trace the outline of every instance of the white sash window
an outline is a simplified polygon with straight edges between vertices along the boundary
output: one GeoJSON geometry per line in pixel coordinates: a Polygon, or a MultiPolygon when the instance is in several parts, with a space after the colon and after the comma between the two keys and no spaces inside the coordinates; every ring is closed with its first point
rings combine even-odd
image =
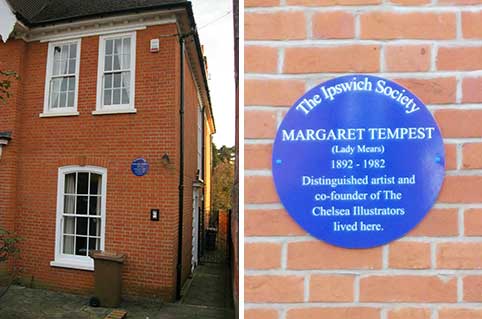
{"type": "Polygon", "coordinates": [[[46,77],[45,89],[44,108],[43,116],[56,115],[78,115],[77,110],[78,89],[80,57],[80,39],[63,42],[59,42],[49,43],[48,51],[46,77]]]}
{"type": "Polygon", "coordinates": [[[94,250],[103,250],[104,244],[105,216],[106,186],[106,171],[104,168],[92,167],[84,167],[71,166],[59,168],[57,212],[57,231],[55,259],[50,265],[64,267],[84,269],[89,270],[93,269],[93,261],[88,255],[89,251],[94,250]]]}
{"type": "Polygon", "coordinates": [[[101,36],[99,40],[99,55],[98,72],[97,95],[97,109],[93,114],[124,112],[135,112],[134,101],[135,61],[135,56],[136,40],[135,33],[129,33],[127,34],[120,34],[105,36],[101,36]]]}

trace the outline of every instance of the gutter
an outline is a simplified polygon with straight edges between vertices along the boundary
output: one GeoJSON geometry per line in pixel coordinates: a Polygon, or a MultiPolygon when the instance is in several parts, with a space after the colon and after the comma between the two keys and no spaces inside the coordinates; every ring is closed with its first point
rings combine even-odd
{"type": "Polygon", "coordinates": [[[180,53],[180,106],[179,110],[180,118],[180,158],[179,181],[178,192],[179,196],[178,201],[179,199],[178,232],[178,246],[176,272],[176,300],[180,300],[181,296],[182,274],[183,240],[183,211],[184,207],[183,203],[184,189],[184,62],[185,42],[185,38],[191,34],[189,32],[187,35],[183,34],[179,35],[180,53]]]}
{"type": "Polygon", "coordinates": [[[199,36],[196,28],[193,11],[192,10],[192,6],[189,1],[186,6],[187,11],[191,26],[194,31],[194,40],[195,44],[200,65],[202,69],[202,74],[206,91],[208,103],[212,121],[213,122],[214,132],[216,131],[213,115],[212,105],[208,83],[208,82],[204,60],[204,56],[201,47],[199,36]]]}

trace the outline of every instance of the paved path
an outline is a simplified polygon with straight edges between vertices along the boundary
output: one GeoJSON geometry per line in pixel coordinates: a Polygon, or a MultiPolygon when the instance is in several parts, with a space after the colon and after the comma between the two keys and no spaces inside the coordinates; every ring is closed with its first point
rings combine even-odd
{"type": "Polygon", "coordinates": [[[18,286],[12,286],[9,290],[0,300],[0,318],[5,319],[65,319],[69,318],[74,319],[98,319],[103,318],[111,311],[106,308],[94,308],[88,307],[88,297],[61,293],[52,292],[47,290],[26,288],[18,286]]]}
{"type": "MultiPolygon", "coordinates": [[[[168,304],[162,304],[156,301],[145,300],[137,302],[123,302],[119,308],[128,311],[127,319],[234,319],[234,314],[231,303],[231,295],[229,271],[225,264],[206,262],[198,266],[194,274],[190,285],[180,303],[168,304]]],[[[32,289],[13,285],[8,292],[0,300],[0,319],[103,319],[114,309],[108,308],[93,308],[88,306],[89,296],[82,296],[50,291],[41,289],[32,289]]]]}
{"type": "Polygon", "coordinates": [[[159,319],[187,319],[194,318],[217,319],[229,319],[234,318],[234,313],[231,302],[232,301],[230,287],[229,269],[222,263],[204,263],[196,268],[189,288],[180,303],[164,305],[163,310],[159,319]]]}

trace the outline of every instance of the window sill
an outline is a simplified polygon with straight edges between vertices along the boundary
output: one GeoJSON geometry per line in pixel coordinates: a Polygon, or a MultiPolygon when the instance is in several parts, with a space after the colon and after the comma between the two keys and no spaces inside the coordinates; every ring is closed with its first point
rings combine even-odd
{"type": "Polygon", "coordinates": [[[64,268],[78,269],[80,270],[93,271],[94,267],[93,260],[90,262],[81,263],[69,261],[52,261],[50,262],[50,266],[64,268]]]}
{"type": "Polygon", "coordinates": [[[80,113],[78,112],[52,112],[50,113],[41,113],[40,112],[39,117],[43,118],[46,117],[55,117],[72,116],[79,116],[80,113]]]}
{"type": "Polygon", "coordinates": [[[133,114],[137,113],[137,110],[134,108],[132,108],[127,109],[120,109],[114,110],[116,109],[108,110],[97,110],[92,112],[93,115],[100,115],[119,114],[133,114]]]}

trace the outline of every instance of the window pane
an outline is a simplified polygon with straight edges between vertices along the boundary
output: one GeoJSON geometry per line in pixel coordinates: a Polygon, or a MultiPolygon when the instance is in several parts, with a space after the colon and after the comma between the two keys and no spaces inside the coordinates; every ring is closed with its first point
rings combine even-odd
{"type": "Polygon", "coordinates": [[[123,53],[122,52],[121,50],[122,50],[121,46],[122,42],[122,39],[115,39],[114,42],[114,53],[115,55],[119,55],[123,53]]]}
{"type": "Polygon", "coordinates": [[[121,89],[114,89],[113,92],[113,104],[116,105],[120,104],[120,95],[121,89]]]}
{"type": "Polygon", "coordinates": [[[73,76],[68,78],[68,90],[70,91],[74,91],[75,89],[75,76],[74,78],[73,76]]]}
{"type": "Polygon", "coordinates": [[[128,55],[124,54],[123,56],[122,54],[122,69],[129,69],[130,67],[130,55],[128,55]]]}
{"type": "Polygon", "coordinates": [[[88,218],[78,217],[77,216],[76,230],[76,234],[79,235],[87,235],[87,222],[88,218]]]}
{"type": "Polygon", "coordinates": [[[113,74],[106,74],[105,77],[105,86],[103,87],[108,88],[112,88],[113,78],[113,74]]]}
{"type": "Polygon", "coordinates": [[[92,173],[91,172],[90,183],[90,194],[96,194],[100,195],[101,193],[101,186],[102,176],[98,174],[92,173]]]}
{"type": "Polygon", "coordinates": [[[57,92],[61,91],[60,90],[62,79],[63,78],[54,78],[56,79],[52,79],[51,84],[52,91],[57,92]]]}
{"type": "Polygon", "coordinates": [[[123,39],[123,52],[121,53],[125,54],[129,54],[130,52],[130,38],[128,37],[123,39]]]}
{"type": "Polygon", "coordinates": [[[111,105],[112,103],[112,90],[105,90],[104,93],[104,105],[111,105]]]}
{"type": "Polygon", "coordinates": [[[53,75],[59,75],[60,73],[60,68],[61,70],[60,64],[61,66],[60,61],[56,61],[54,62],[53,71],[53,75]]]}
{"type": "Polygon", "coordinates": [[[107,40],[106,43],[105,53],[108,54],[112,54],[113,50],[113,40],[107,40]]]}
{"type": "Polygon", "coordinates": [[[64,92],[67,91],[68,84],[69,78],[66,77],[61,79],[61,84],[60,91],[64,92]]]}
{"type": "Polygon", "coordinates": [[[61,51],[61,58],[62,60],[66,60],[68,57],[68,52],[69,46],[67,45],[63,45],[61,51]]]}
{"type": "Polygon", "coordinates": [[[99,250],[100,248],[100,240],[96,238],[89,238],[89,250],[99,250]]]}
{"type": "Polygon", "coordinates": [[[65,195],[64,198],[64,213],[67,214],[74,214],[75,212],[75,196],[73,195],[65,195]]]}
{"type": "Polygon", "coordinates": [[[81,215],[87,214],[88,198],[87,196],[77,196],[77,207],[76,214],[83,214],[81,215]]]}
{"type": "Polygon", "coordinates": [[[67,106],[68,107],[73,107],[74,105],[74,92],[72,91],[68,93],[67,106]]]}
{"type": "Polygon", "coordinates": [[[122,72],[122,87],[128,87],[126,88],[130,87],[130,72],[122,72]]]}
{"type": "Polygon", "coordinates": [[[74,229],[75,231],[75,217],[64,217],[64,234],[75,234],[74,229]]]}
{"type": "Polygon", "coordinates": [[[62,50],[60,46],[55,46],[54,49],[54,61],[59,61],[61,57],[61,52],[62,50]]]}
{"type": "Polygon", "coordinates": [[[74,74],[75,73],[76,65],[76,61],[73,59],[67,61],[69,61],[69,69],[68,73],[70,74],[74,74]]]}
{"type": "Polygon", "coordinates": [[[89,173],[78,173],[78,179],[77,194],[88,194],[88,193],[89,173]]]}
{"type": "Polygon", "coordinates": [[[100,223],[101,223],[99,218],[90,218],[89,221],[90,225],[89,226],[89,235],[92,236],[100,236],[100,223]]]}
{"type": "Polygon", "coordinates": [[[60,100],[59,107],[65,107],[66,105],[66,97],[67,99],[66,93],[62,92],[60,94],[60,100]]]}
{"type": "Polygon", "coordinates": [[[66,60],[61,60],[60,63],[60,74],[68,74],[68,61],[70,60],[64,59],[66,60]]]}
{"type": "Polygon", "coordinates": [[[53,108],[58,108],[59,106],[59,94],[61,79],[54,79],[51,81],[50,100],[50,107],[53,108]]]}
{"type": "Polygon", "coordinates": [[[76,237],[76,241],[75,254],[77,255],[81,255],[86,256],[87,254],[87,238],[85,237],[76,237]]]}
{"type": "Polygon", "coordinates": [[[70,45],[70,51],[69,58],[74,59],[76,58],[77,49],[77,45],[78,44],[74,43],[70,45]]]}
{"type": "Polygon", "coordinates": [[[59,94],[57,93],[53,93],[51,97],[51,101],[50,108],[53,109],[58,108],[59,106],[59,94]]]}
{"type": "Polygon", "coordinates": [[[72,236],[63,236],[63,253],[66,254],[74,254],[74,237],[72,236]]]}
{"type": "Polygon", "coordinates": [[[112,69],[112,56],[106,56],[105,58],[104,67],[105,71],[111,71],[112,69]]]}
{"type": "Polygon", "coordinates": [[[114,79],[113,86],[115,88],[120,88],[121,86],[121,73],[114,73],[113,75],[114,79]]]}
{"type": "Polygon", "coordinates": [[[129,94],[128,90],[124,88],[123,90],[122,88],[122,104],[129,104],[129,94]]]}
{"type": "Polygon", "coordinates": [[[123,45],[122,60],[123,58],[122,67],[124,69],[129,69],[130,67],[130,38],[124,38],[123,41],[123,45]]]}
{"type": "Polygon", "coordinates": [[[101,201],[100,197],[92,196],[90,197],[89,208],[89,214],[92,215],[100,215],[100,205],[101,201]]]}
{"type": "Polygon", "coordinates": [[[65,183],[64,192],[67,194],[75,194],[75,189],[76,175],[75,173],[65,174],[65,183]]]}
{"type": "Polygon", "coordinates": [[[113,70],[120,70],[121,68],[120,61],[120,57],[122,56],[118,55],[115,55],[113,56],[114,60],[113,70]]]}

